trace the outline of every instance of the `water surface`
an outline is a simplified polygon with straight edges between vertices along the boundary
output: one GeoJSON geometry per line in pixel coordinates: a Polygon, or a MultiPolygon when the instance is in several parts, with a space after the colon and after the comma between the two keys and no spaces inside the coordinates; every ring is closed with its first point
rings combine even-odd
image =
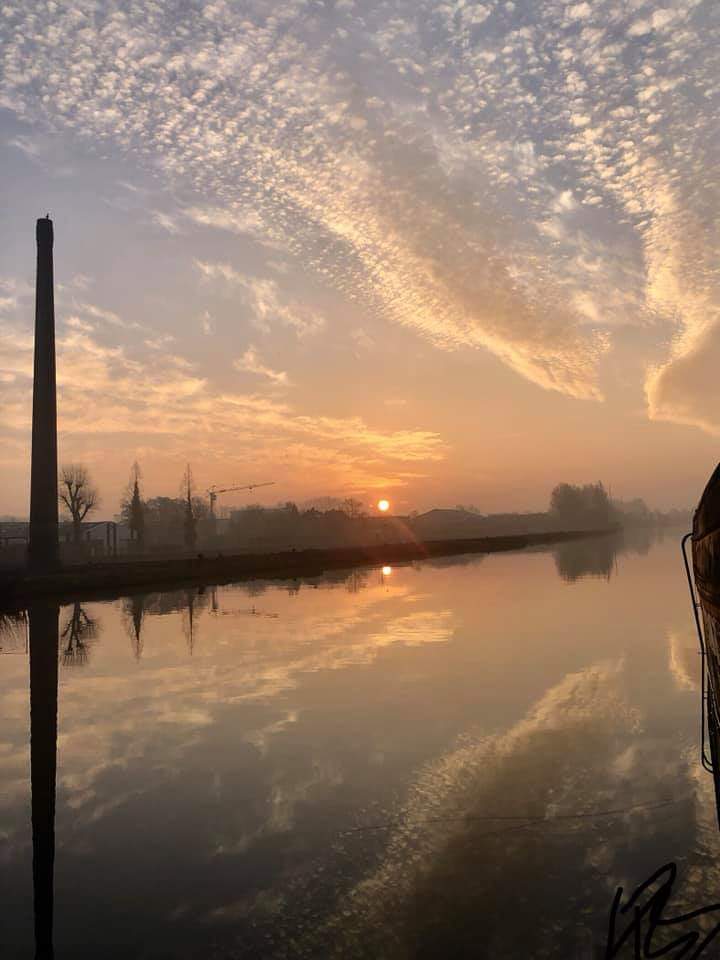
{"type": "MultiPolygon", "coordinates": [[[[55,957],[232,958],[601,957],[609,910],[617,884],[633,888],[667,860],[679,863],[678,902],[695,908],[720,898],[717,822],[712,778],[699,767],[699,661],[676,532],[659,541],[619,544],[606,539],[538,551],[458,558],[390,569],[348,572],[308,583],[242,585],[170,592],[65,606],[59,612],[59,676],[54,884],[55,957]]],[[[31,823],[29,662],[24,623],[2,632],[0,760],[0,957],[29,957],[33,950],[33,849],[31,823]]],[[[48,691],[34,688],[35,761],[54,755],[52,725],[35,705],[48,691]]],[[[48,856],[40,850],[46,870],[36,875],[36,909],[48,911],[48,856]]],[[[41,786],[37,786],[35,832],[42,833],[41,786]]],[[[48,636],[43,655],[55,662],[54,637],[48,636]]]]}

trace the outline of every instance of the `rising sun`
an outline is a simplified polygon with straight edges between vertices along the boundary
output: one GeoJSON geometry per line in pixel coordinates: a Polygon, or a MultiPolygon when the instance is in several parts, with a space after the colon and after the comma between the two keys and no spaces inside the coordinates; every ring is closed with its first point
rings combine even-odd
{"type": "Polygon", "coordinates": [[[378,501],[377,507],[380,512],[386,512],[389,510],[390,504],[387,499],[382,499],[378,501]]]}

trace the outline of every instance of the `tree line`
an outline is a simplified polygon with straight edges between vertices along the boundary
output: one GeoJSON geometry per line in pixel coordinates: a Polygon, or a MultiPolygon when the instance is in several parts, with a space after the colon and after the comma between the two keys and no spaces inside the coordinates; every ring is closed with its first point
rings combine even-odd
{"type": "Polygon", "coordinates": [[[627,500],[613,499],[601,482],[582,485],[558,484],[551,493],[549,512],[560,524],[572,528],[599,529],[610,526],[619,526],[650,527],[686,523],[690,522],[690,511],[675,509],[667,511],[652,510],[642,498],[627,500]]]}
{"type": "MultiPolygon", "coordinates": [[[[209,512],[206,502],[196,495],[191,468],[187,466],[182,483],[183,494],[180,498],[158,497],[143,501],[140,488],[141,472],[139,464],[133,463],[130,479],[122,498],[119,519],[127,525],[131,539],[140,546],[144,545],[147,524],[159,524],[164,527],[182,529],[186,546],[193,550],[197,542],[198,524],[209,512]]],[[[62,466],[59,478],[59,499],[69,517],[72,527],[74,543],[79,544],[82,539],[82,528],[89,515],[98,508],[101,502],[98,491],[91,479],[89,471],[85,465],[75,463],[62,466]]]]}
{"type": "MultiPolygon", "coordinates": [[[[195,550],[199,540],[216,540],[215,520],[208,501],[197,494],[191,469],[189,464],[183,474],[180,496],[143,499],[141,487],[142,474],[138,464],[134,463],[121,502],[119,520],[126,525],[132,540],[140,550],[145,546],[151,529],[153,543],[172,545],[180,540],[187,550],[195,550]]],[[[225,532],[225,538],[234,541],[282,540],[295,537],[299,543],[310,537],[353,539],[369,518],[363,503],[353,498],[328,498],[308,502],[303,509],[290,502],[271,509],[255,504],[234,512],[225,532]]],[[[551,492],[547,518],[555,529],[601,529],[616,526],[655,526],[688,520],[687,511],[654,512],[639,498],[628,501],[613,500],[601,482],[580,485],[560,483],[551,492]]],[[[87,467],[81,464],[69,464],[62,467],[59,479],[59,498],[71,520],[74,543],[81,543],[83,525],[100,504],[101,500],[87,467]]],[[[476,521],[491,520],[476,507],[457,507],[456,512],[476,521]]],[[[408,520],[412,524],[415,515],[411,514],[408,520]]]]}

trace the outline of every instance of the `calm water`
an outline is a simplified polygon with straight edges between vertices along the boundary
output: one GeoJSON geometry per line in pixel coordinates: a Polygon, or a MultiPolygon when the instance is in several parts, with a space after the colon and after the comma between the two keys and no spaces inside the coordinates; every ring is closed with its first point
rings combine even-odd
{"type": "MultiPolygon", "coordinates": [[[[676,533],[614,553],[608,541],[354,573],[295,586],[258,584],[166,593],[60,609],[54,948],[58,958],[234,958],[593,957],[602,955],[610,906],[617,884],[634,887],[669,859],[679,864],[676,902],[695,908],[720,898],[719,841],[712,778],[698,767],[699,662],[676,533]]],[[[0,759],[0,957],[33,956],[33,894],[29,727],[29,663],[23,624],[2,633],[0,759]]],[[[38,704],[36,755],[47,762],[54,740],[38,704]]],[[[34,628],[47,630],[47,613],[38,612],[34,628]]],[[[47,910],[47,888],[37,908],[47,910]]]]}

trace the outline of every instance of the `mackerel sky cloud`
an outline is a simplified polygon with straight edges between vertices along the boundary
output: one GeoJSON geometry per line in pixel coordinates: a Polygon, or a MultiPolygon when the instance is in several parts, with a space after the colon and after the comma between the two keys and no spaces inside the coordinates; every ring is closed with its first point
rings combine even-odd
{"type": "Polygon", "coordinates": [[[279,474],[289,496],[393,486],[413,506],[447,488],[453,503],[483,489],[501,505],[501,457],[516,476],[527,468],[519,451],[539,436],[530,419],[537,409],[559,477],[539,471],[504,494],[524,506],[556,479],[591,479],[605,469],[624,491],[689,503],[711,462],[720,426],[720,314],[717,169],[720,92],[720,6],[704,0],[444,3],[425,0],[245,2],[7,2],[0,19],[0,129],[4,164],[20,185],[3,228],[13,248],[1,261],[0,320],[5,335],[0,394],[12,416],[2,418],[19,513],[27,450],[28,370],[6,355],[31,335],[28,286],[32,281],[32,220],[52,207],[61,259],[82,280],[59,294],[58,316],[67,371],[82,368],[82,379],[63,382],[63,442],[74,455],[101,460],[74,410],[92,392],[122,480],[136,455],[157,463],[158,487],[199,432],[212,470],[279,474]],[[642,471],[627,468],[614,439],[634,436],[651,471],[667,456],[704,458],[698,472],[681,475],[673,488],[642,487],[642,471]],[[314,488],[305,490],[292,460],[277,461],[273,419],[282,408],[289,424],[305,424],[295,452],[314,488]],[[477,384],[472,421],[446,384],[477,384]],[[583,439],[589,429],[609,438],[590,465],[583,439]],[[79,236],[84,231],[100,236],[104,263],[79,236]],[[129,423],[112,395],[115,382],[134,413],[129,423]],[[154,440],[139,423],[152,408],[154,440]]]}

